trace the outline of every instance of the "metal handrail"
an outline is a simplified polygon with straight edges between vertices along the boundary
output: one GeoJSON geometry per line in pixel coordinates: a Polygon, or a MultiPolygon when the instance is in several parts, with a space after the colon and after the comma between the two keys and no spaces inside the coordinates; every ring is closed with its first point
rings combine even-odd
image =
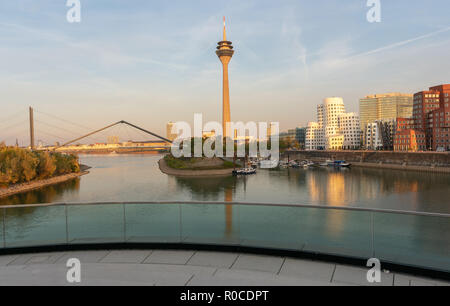
{"type": "Polygon", "coordinates": [[[305,208],[313,208],[329,210],[356,211],[396,214],[407,215],[424,216],[437,217],[450,218],[450,214],[442,213],[425,212],[407,211],[403,210],[381,209],[373,208],[351,207],[332,206],[324,205],[293,204],[262,203],[252,202],[221,202],[189,201],[126,201],[122,202],[67,202],[32,204],[8,205],[0,206],[0,209],[23,208],[41,207],[60,206],[72,206],[117,205],[137,204],[144,205],[155,205],[160,204],[171,205],[169,204],[177,205],[181,204],[190,205],[223,205],[258,206],[305,208]]]}

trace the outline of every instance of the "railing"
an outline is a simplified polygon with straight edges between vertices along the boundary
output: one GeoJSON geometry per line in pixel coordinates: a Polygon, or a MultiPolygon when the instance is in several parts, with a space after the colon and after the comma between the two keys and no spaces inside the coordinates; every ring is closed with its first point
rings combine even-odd
{"type": "Polygon", "coordinates": [[[342,207],[299,205],[282,205],[253,203],[199,202],[148,202],[110,203],[64,203],[29,205],[0,206],[0,249],[83,244],[118,243],[156,243],[197,244],[252,247],[290,251],[297,251],[363,259],[374,257],[386,262],[402,265],[445,272],[450,272],[450,214],[444,214],[342,207]]]}

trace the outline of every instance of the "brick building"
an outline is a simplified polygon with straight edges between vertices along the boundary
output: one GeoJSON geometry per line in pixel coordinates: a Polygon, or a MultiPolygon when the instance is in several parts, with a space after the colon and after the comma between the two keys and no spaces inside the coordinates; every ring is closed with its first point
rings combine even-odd
{"type": "Polygon", "coordinates": [[[409,129],[403,130],[397,130],[394,139],[394,151],[414,152],[421,151],[426,151],[426,139],[425,132],[417,130],[409,129]]]}
{"type": "Polygon", "coordinates": [[[425,132],[427,149],[436,151],[437,150],[450,150],[450,139],[449,135],[450,127],[450,109],[449,105],[450,93],[450,84],[441,85],[432,87],[427,91],[418,92],[414,96],[413,114],[415,129],[425,132]]]}

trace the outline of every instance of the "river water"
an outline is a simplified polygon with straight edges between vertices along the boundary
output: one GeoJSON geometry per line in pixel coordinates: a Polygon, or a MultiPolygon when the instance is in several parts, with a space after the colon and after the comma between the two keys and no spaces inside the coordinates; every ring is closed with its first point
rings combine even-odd
{"type": "Polygon", "coordinates": [[[151,201],[183,200],[208,201],[233,201],[290,204],[303,204],[376,208],[431,212],[450,213],[450,175],[446,174],[427,173],[367,168],[338,169],[326,168],[267,170],[259,170],[256,175],[246,177],[206,178],[178,178],[165,175],[159,171],[157,161],[163,156],[156,155],[80,155],[81,162],[92,167],[89,174],[71,181],[3,199],[0,199],[0,205],[11,204],[28,204],[60,202],[151,201]]]}

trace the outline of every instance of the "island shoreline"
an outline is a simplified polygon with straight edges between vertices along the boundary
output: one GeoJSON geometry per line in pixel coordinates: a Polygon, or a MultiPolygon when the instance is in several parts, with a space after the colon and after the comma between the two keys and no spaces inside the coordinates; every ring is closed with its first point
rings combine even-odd
{"type": "Polygon", "coordinates": [[[234,169],[226,169],[204,170],[186,170],[176,169],[169,167],[163,158],[158,161],[160,171],[165,174],[180,177],[196,177],[200,178],[205,177],[216,177],[231,176],[234,169]]]}
{"type": "Polygon", "coordinates": [[[24,183],[14,185],[0,190],[0,198],[3,198],[27,192],[49,186],[68,181],[79,177],[85,175],[89,173],[89,171],[82,171],[77,173],[73,173],[57,176],[46,179],[40,180],[24,183]]]}

